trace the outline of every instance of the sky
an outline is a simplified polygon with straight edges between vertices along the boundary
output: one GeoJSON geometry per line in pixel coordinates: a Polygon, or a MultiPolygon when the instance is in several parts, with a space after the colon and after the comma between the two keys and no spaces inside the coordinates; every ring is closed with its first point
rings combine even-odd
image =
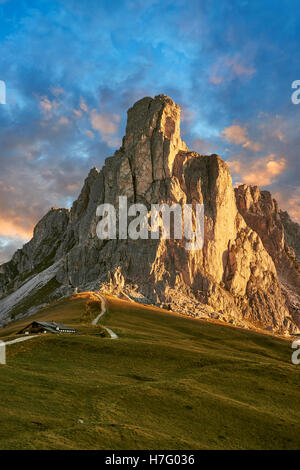
{"type": "Polygon", "coordinates": [[[6,104],[0,104],[0,264],[10,259],[13,253],[32,237],[33,227],[52,206],[69,208],[77,196],[91,167],[101,168],[106,157],[111,156],[120,145],[126,124],[126,112],[140,97],[167,94],[182,107],[181,133],[189,148],[203,154],[217,153],[228,163],[235,186],[244,182],[271,191],[283,210],[288,210],[293,220],[300,222],[300,106],[292,103],[292,82],[300,79],[300,18],[299,3],[295,0],[109,0],[0,0],[0,79],[6,84],[6,104]]]}

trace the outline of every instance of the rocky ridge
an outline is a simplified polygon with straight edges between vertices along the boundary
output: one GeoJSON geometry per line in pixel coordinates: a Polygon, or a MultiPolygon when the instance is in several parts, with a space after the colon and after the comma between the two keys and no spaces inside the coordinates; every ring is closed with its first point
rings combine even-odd
{"type": "Polygon", "coordinates": [[[180,137],[180,108],[168,96],[160,95],[153,99],[148,97],[139,101],[129,110],[126,131],[121,148],[108,158],[100,172],[96,168],[90,171],[79,197],[69,211],[62,209],[50,211],[36,227],[33,239],[14,255],[11,261],[0,267],[0,294],[5,298],[56,262],[55,280],[61,285],[50,295],[60,297],[75,288],[99,290],[139,301],[165,306],[179,312],[199,317],[214,318],[247,328],[252,327],[266,328],[279,333],[292,333],[298,330],[300,308],[297,304],[297,290],[299,286],[299,246],[297,236],[292,235],[300,228],[290,220],[287,214],[280,211],[274,200],[259,189],[243,186],[234,191],[228,166],[218,155],[203,156],[189,150],[180,137]],[[109,202],[117,207],[119,196],[127,196],[129,203],[144,203],[150,211],[151,204],[190,204],[203,203],[205,208],[205,233],[203,250],[186,251],[183,240],[99,240],[95,229],[100,218],[96,216],[97,205],[109,202]]]}

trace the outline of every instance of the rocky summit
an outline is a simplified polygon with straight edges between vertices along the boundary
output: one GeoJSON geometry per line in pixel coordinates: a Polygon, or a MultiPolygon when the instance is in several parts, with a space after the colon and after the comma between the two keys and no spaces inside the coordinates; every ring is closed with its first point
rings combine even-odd
{"type": "Polygon", "coordinates": [[[287,213],[280,210],[276,202],[268,192],[244,185],[234,190],[229,170],[225,162],[217,155],[204,156],[190,150],[180,136],[180,107],[164,94],[152,98],[146,96],[129,109],[126,131],[121,148],[111,157],[107,158],[101,171],[92,169],[85,181],[82,191],[70,210],[53,208],[36,226],[32,240],[14,254],[12,260],[0,267],[0,321],[4,324],[17,317],[31,313],[39,305],[72,293],[76,289],[83,290],[92,289],[140,302],[161,306],[194,317],[215,319],[246,328],[266,329],[278,334],[293,334],[300,328],[300,250],[299,239],[300,227],[290,219],[287,213]],[[170,239],[131,240],[127,239],[100,240],[96,234],[98,218],[95,211],[100,204],[109,203],[117,206],[119,196],[127,196],[129,203],[142,203],[150,209],[151,204],[204,204],[204,245],[202,250],[187,251],[182,240],[170,239]]]}

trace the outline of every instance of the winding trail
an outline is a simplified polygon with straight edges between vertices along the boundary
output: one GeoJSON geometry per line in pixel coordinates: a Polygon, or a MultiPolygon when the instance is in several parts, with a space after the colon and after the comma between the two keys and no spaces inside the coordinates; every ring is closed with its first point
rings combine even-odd
{"type": "MultiPolygon", "coordinates": [[[[40,337],[40,335],[32,335],[30,336],[25,336],[9,341],[5,342],[0,340],[0,364],[6,364],[6,346],[9,345],[29,340],[35,338],[40,337]]],[[[98,293],[94,293],[97,298],[101,301],[101,304],[102,308],[100,314],[92,321],[92,325],[97,325],[97,324],[100,319],[107,311],[106,303],[106,299],[98,293]]],[[[110,336],[111,339],[118,339],[118,335],[109,328],[102,325],[103,328],[107,331],[110,336]]]]}
{"type": "Polygon", "coordinates": [[[38,337],[37,335],[31,336],[26,336],[9,341],[5,342],[1,340],[0,341],[0,364],[5,365],[6,365],[6,346],[12,344],[21,342],[26,341],[33,338],[38,337]]]}
{"type": "Polygon", "coordinates": [[[13,344],[16,343],[21,342],[34,338],[38,337],[38,335],[33,335],[29,336],[26,336],[19,338],[9,341],[5,342],[5,345],[13,344]]]}
{"type": "Polygon", "coordinates": [[[110,328],[106,327],[104,327],[106,331],[110,334],[111,339],[118,339],[118,338],[117,334],[113,332],[110,328]]]}
{"type": "MultiPolygon", "coordinates": [[[[92,325],[96,325],[100,319],[107,311],[106,303],[106,299],[104,297],[97,293],[94,293],[97,298],[101,301],[101,304],[102,308],[100,314],[92,321],[92,325]]],[[[102,325],[102,326],[109,334],[111,339],[118,339],[118,335],[115,333],[109,328],[102,325]]]]}
{"type": "Polygon", "coordinates": [[[92,321],[92,325],[96,325],[101,317],[105,314],[107,310],[106,305],[106,301],[104,297],[97,293],[94,293],[95,296],[100,300],[102,309],[101,310],[100,314],[92,321]]]}

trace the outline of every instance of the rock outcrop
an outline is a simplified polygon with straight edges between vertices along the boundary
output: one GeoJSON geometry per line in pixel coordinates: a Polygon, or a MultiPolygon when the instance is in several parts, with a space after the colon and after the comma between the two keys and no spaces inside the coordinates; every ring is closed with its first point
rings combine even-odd
{"type": "Polygon", "coordinates": [[[24,283],[25,279],[31,277],[36,273],[38,273],[51,266],[55,260],[57,251],[63,240],[69,223],[69,211],[66,209],[60,209],[52,208],[39,222],[34,229],[33,238],[14,254],[11,261],[0,266],[0,298],[15,290],[24,283]]]}
{"type": "Polygon", "coordinates": [[[246,185],[242,185],[235,189],[237,204],[239,210],[247,224],[249,226],[259,234],[265,248],[272,258],[276,268],[277,276],[291,313],[296,323],[300,326],[300,255],[299,242],[300,228],[298,224],[292,222],[288,214],[280,210],[276,201],[268,191],[262,191],[256,186],[251,187],[246,185]]]}
{"type": "MultiPolygon", "coordinates": [[[[52,263],[60,261],[57,265],[56,279],[61,286],[99,289],[137,300],[163,306],[194,316],[215,318],[245,327],[268,328],[281,333],[296,331],[295,314],[283,290],[275,252],[279,246],[285,252],[281,227],[272,229],[267,236],[255,217],[250,215],[249,195],[242,195],[242,190],[235,194],[227,164],[217,155],[204,156],[190,151],[180,137],[180,108],[168,96],[160,95],[153,99],[145,98],[139,101],[129,110],[126,132],[121,148],[111,157],[107,158],[101,171],[94,169],[90,171],[80,195],[70,211],[61,211],[52,221],[53,226],[36,232],[32,241],[16,254],[11,262],[1,267],[0,290],[6,296],[9,284],[13,283],[13,289],[19,287],[23,277],[36,270],[43,259],[51,259],[52,263]],[[97,237],[96,228],[99,219],[96,215],[97,206],[107,202],[118,208],[118,196],[127,196],[129,203],[143,203],[150,212],[151,204],[204,204],[204,245],[202,250],[187,250],[183,240],[144,239],[125,239],[101,240],[97,237]],[[274,241],[267,240],[274,235],[274,241]]],[[[264,208],[260,208],[261,222],[268,225],[268,219],[264,208]]],[[[292,226],[286,221],[291,239],[292,226]]]]}

